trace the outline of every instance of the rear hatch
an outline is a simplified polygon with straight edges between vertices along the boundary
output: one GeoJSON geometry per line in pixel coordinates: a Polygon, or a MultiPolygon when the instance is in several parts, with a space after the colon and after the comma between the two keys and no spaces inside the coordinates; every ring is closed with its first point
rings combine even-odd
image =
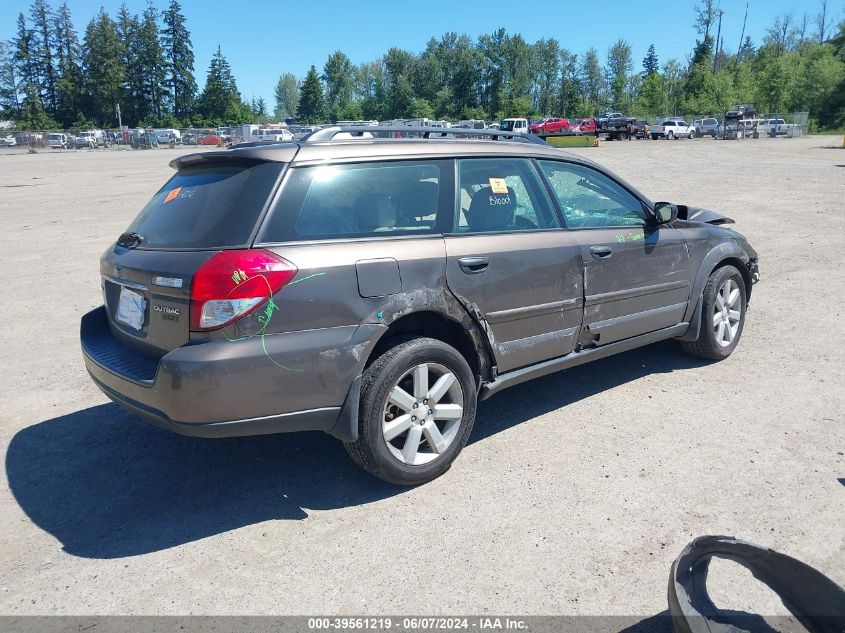
{"type": "Polygon", "coordinates": [[[279,181],[285,163],[232,152],[214,152],[183,157],[172,162],[178,171],[152,198],[120,238],[101,258],[101,271],[104,302],[113,336],[126,346],[153,358],[159,358],[168,352],[189,342],[191,285],[195,271],[218,251],[250,247],[258,223],[279,181]]]}

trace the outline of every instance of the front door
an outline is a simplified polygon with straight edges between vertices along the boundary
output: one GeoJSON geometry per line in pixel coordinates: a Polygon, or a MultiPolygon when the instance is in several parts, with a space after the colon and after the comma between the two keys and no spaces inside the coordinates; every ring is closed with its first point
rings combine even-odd
{"type": "Polygon", "coordinates": [[[583,261],[585,302],[583,342],[601,345],[675,325],[681,322],[689,300],[690,288],[690,266],[686,243],[678,230],[666,225],[655,225],[640,199],[619,183],[594,168],[561,161],[540,161],[541,168],[548,179],[560,205],[565,220],[579,244],[583,261]]]}
{"type": "Polygon", "coordinates": [[[447,282],[452,292],[485,327],[500,371],[506,371],[567,354],[574,349],[580,329],[583,294],[580,248],[569,232],[561,228],[559,219],[532,162],[521,158],[478,158],[458,160],[458,210],[453,233],[445,237],[447,256],[447,282]]]}

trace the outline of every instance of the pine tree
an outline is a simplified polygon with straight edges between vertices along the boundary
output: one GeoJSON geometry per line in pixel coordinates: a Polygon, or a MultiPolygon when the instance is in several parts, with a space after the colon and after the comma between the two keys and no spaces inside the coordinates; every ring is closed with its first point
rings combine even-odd
{"type": "Polygon", "coordinates": [[[161,43],[167,63],[167,75],[173,114],[176,118],[183,119],[189,117],[192,111],[193,103],[197,90],[197,85],[193,74],[194,68],[194,56],[189,32],[185,25],[186,20],[182,12],[181,6],[177,0],[171,0],[167,9],[162,13],[164,26],[161,32],[161,43]]]}
{"type": "MultiPolygon", "coordinates": [[[[164,49],[159,38],[158,12],[154,5],[150,2],[140,18],[138,33],[139,60],[143,75],[143,94],[152,114],[157,120],[161,120],[165,113],[165,87],[167,80],[167,65],[164,49]]],[[[193,99],[194,87],[191,93],[191,103],[193,99]]]]}
{"type": "Polygon", "coordinates": [[[37,86],[38,80],[35,63],[33,57],[33,41],[34,37],[32,31],[27,28],[26,19],[22,13],[18,15],[17,24],[17,37],[13,40],[14,50],[13,58],[16,66],[19,81],[18,88],[19,92],[23,93],[28,92],[28,86],[37,86]]]}
{"type": "Polygon", "coordinates": [[[84,45],[85,99],[85,114],[99,124],[105,126],[115,125],[117,119],[116,110],[125,93],[124,45],[118,33],[118,27],[105,10],[101,9],[97,16],[87,25],[84,45]]]}
{"type": "Polygon", "coordinates": [[[130,13],[124,2],[117,13],[116,26],[119,37],[123,45],[122,63],[125,70],[124,99],[121,104],[122,110],[122,116],[127,122],[142,120],[148,116],[150,109],[144,97],[144,75],[141,60],[140,42],[138,36],[140,24],[136,16],[130,13]]]}
{"type": "Polygon", "coordinates": [[[205,86],[197,102],[198,111],[210,121],[224,122],[231,117],[241,118],[241,100],[231,68],[219,45],[211,60],[205,86]]]}
{"type": "Polygon", "coordinates": [[[59,8],[54,18],[54,27],[56,34],[56,55],[59,77],[57,83],[57,120],[66,128],[70,126],[80,113],[80,96],[83,79],[80,59],[81,55],[78,37],[73,25],[70,10],[65,2],[59,8]]]}
{"type": "Polygon", "coordinates": [[[352,77],[352,65],[348,57],[342,51],[334,51],[328,58],[324,66],[322,78],[326,85],[326,106],[329,111],[333,112],[343,107],[351,100],[353,84],[352,77]]]}
{"type": "Polygon", "coordinates": [[[312,65],[301,85],[297,113],[298,118],[304,122],[310,123],[322,121],[324,116],[324,104],[323,91],[318,74],[314,65],[312,65]]]}
{"type": "Polygon", "coordinates": [[[20,105],[18,94],[17,77],[12,49],[9,43],[0,40],[0,118],[8,118],[15,119],[19,117],[20,105]]]}
{"type": "Polygon", "coordinates": [[[56,110],[57,96],[57,74],[54,62],[55,36],[52,26],[53,20],[53,12],[45,0],[34,0],[30,9],[30,16],[34,26],[32,55],[37,74],[42,103],[47,111],[54,114],[56,110]]]}
{"type": "Polygon", "coordinates": [[[654,44],[651,44],[648,49],[646,57],[643,60],[643,67],[644,71],[642,75],[647,76],[655,74],[659,72],[659,61],[655,49],[654,44]]]}

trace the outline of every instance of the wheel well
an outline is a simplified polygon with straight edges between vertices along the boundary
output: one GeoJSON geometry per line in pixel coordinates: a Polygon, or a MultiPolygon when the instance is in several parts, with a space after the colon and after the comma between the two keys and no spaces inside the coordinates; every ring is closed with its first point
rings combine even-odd
{"type": "Polygon", "coordinates": [[[396,340],[409,337],[427,337],[439,340],[455,348],[466,360],[477,379],[481,372],[480,351],[463,325],[439,313],[431,311],[422,311],[403,316],[390,324],[386,332],[376,344],[366,362],[365,367],[369,366],[375,360],[385,351],[395,344],[396,340]]]}
{"type": "Polygon", "coordinates": [[[711,271],[711,275],[716,270],[727,265],[734,266],[741,274],[744,282],[746,294],[746,302],[750,301],[752,286],[751,272],[746,264],[742,260],[735,258],[726,258],[718,263],[716,267],[711,271]]]}

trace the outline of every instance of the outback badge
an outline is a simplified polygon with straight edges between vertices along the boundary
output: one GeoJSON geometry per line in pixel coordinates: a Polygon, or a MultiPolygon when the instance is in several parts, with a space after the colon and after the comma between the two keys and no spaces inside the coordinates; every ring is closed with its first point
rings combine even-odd
{"type": "Polygon", "coordinates": [[[181,314],[181,309],[176,307],[157,305],[153,305],[154,311],[161,313],[162,318],[167,320],[178,321],[181,314]]]}

